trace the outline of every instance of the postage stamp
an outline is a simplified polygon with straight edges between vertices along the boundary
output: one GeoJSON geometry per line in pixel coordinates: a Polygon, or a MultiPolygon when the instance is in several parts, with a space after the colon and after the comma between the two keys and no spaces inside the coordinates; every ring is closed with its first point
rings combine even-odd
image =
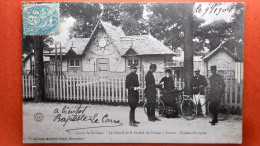
{"type": "Polygon", "coordinates": [[[59,26],[60,20],[59,7],[59,3],[46,3],[42,4],[23,4],[22,12],[23,16],[23,34],[26,35],[54,35],[59,34],[59,30],[60,24],[59,26]]]}

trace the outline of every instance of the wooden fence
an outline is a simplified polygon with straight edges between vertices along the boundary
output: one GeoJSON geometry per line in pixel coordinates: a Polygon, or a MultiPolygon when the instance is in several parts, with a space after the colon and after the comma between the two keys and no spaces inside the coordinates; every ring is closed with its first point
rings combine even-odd
{"type": "MultiPolygon", "coordinates": [[[[125,87],[125,78],[119,78],[97,77],[75,76],[48,76],[45,80],[45,86],[46,98],[50,100],[55,100],[57,101],[61,100],[70,101],[87,101],[108,102],[128,102],[127,94],[127,90],[125,87]]],[[[238,82],[234,79],[225,79],[226,88],[225,91],[225,102],[231,107],[242,109],[243,86],[242,82],[238,82]]],[[[23,98],[26,99],[30,98],[34,98],[34,92],[35,88],[34,83],[34,79],[30,76],[22,76],[23,88],[23,98]]],[[[140,101],[144,101],[144,89],[145,87],[144,82],[140,82],[142,88],[140,92],[140,101]]],[[[179,88],[179,89],[184,87],[184,83],[183,80],[175,80],[175,87],[179,88]]],[[[160,92],[157,92],[158,96],[160,96],[160,92]]]]}

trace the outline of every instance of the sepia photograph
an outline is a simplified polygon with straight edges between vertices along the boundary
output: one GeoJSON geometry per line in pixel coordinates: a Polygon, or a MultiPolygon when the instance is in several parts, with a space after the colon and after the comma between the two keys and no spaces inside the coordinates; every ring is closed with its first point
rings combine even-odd
{"type": "Polygon", "coordinates": [[[23,121],[23,143],[30,143],[229,143],[242,144],[243,85],[244,63],[244,16],[245,8],[244,3],[232,2],[223,2],[219,3],[207,2],[183,3],[110,3],[54,2],[49,3],[37,2],[22,2],[22,79],[23,121]]]}

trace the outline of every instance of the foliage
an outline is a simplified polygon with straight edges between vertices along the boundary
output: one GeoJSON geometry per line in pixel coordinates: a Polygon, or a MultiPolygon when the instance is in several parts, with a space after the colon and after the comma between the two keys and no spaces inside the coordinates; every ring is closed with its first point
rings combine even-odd
{"type": "Polygon", "coordinates": [[[75,24],[70,32],[70,37],[89,37],[94,29],[94,28],[96,24],[99,19],[101,12],[102,11],[99,3],[60,3],[60,8],[61,16],[65,18],[68,17],[72,17],[77,20],[76,21],[75,24]]]}
{"type": "MultiPolygon", "coordinates": [[[[36,45],[35,47],[36,43],[34,42],[38,41],[35,39],[38,39],[34,36],[22,36],[22,51],[23,55],[25,53],[27,54],[31,52],[31,50],[36,48],[36,45]]],[[[50,50],[49,45],[52,45],[54,41],[52,37],[47,36],[43,36],[44,45],[42,49],[42,51],[45,50],[50,50]]]]}

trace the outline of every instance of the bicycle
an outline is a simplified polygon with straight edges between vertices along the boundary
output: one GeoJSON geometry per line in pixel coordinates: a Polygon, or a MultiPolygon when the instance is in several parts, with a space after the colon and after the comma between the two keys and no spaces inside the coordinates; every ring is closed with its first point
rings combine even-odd
{"type": "MultiPolygon", "coordinates": [[[[220,104],[218,108],[218,120],[221,121],[222,121],[228,118],[229,114],[230,111],[228,106],[225,102],[223,97],[222,95],[220,102],[220,104]]],[[[212,108],[209,100],[209,103],[207,107],[208,112],[210,116],[211,118],[212,116],[212,108]]]]}
{"type": "MultiPolygon", "coordinates": [[[[184,94],[183,90],[179,90],[176,103],[177,103],[177,107],[178,111],[185,119],[190,120],[194,119],[197,113],[196,106],[192,99],[192,97],[188,95],[184,95],[184,94]]],[[[165,105],[163,101],[162,102],[161,97],[157,97],[156,100],[155,115],[157,118],[161,116],[165,113],[170,114],[174,112],[175,111],[172,107],[166,106],[165,105]]],[[[145,99],[143,107],[144,109],[145,114],[147,115],[147,110],[146,105],[147,103],[147,99],[145,99]]]]}
{"type": "MultiPolygon", "coordinates": [[[[161,97],[156,97],[155,113],[155,117],[157,117],[157,118],[163,115],[164,111],[165,111],[165,107],[164,103],[161,99],[161,97]]],[[[144,101],[143,108],[146,115],[147,115],[147,105],[146,107],[147,103],[147,99],[145,97],[144,101]]]]}
{"type": "MultiPolygon", "coordinates": [[[[218,120],[221,121],[225,120],[229,115],[229,108],[224,101],[223,96],[222,96],[220,101],[220,105],[218,109],[218,120]]],[[[212,108],[210,102],[210,100],[206,100],[204,104],[201,105],[201,107],[206,104],[208,113],[210,116],[211,118],[212,116],[212,108]]],[[[196,100],[195,98],[196,104],[196,111],[198,107],[198,105],[196,100]]],[[[198,95],[200,92],[199,90],[198,95]]]]}

